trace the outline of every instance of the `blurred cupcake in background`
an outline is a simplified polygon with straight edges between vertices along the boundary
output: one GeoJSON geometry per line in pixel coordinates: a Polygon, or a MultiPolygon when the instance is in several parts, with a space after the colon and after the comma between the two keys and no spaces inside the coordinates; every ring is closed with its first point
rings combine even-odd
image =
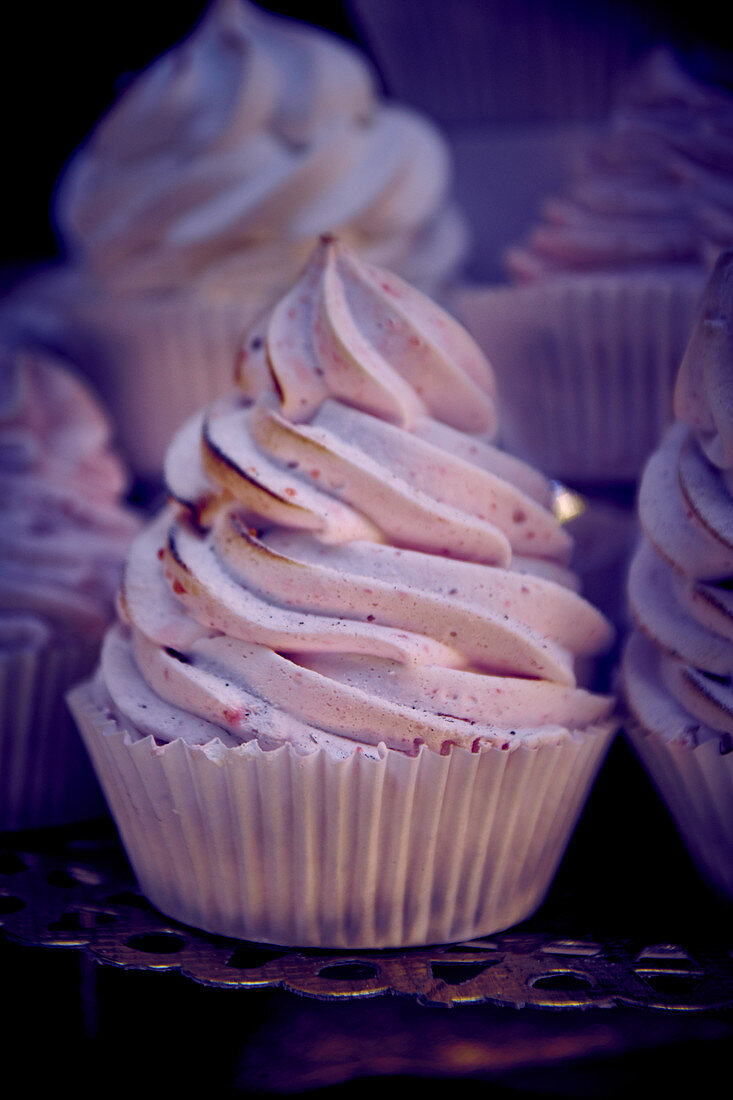
{"type": "Polygon", "coordinates": [[[578,159],[565,195],[545,201],[541,223],[532,228],[524,243],[506,250],[508,272],[518,282],[534,281],[564,272],[621,271],[643,267],[666,269],[666,265],[688,264],[698,268],[706,259],[704,220],[733,217],[733,97],[722,89],[701,83],[686,73],[670,49],[661,47],[650,53],[627,81],[606,132],[590,145],[578,159]]]}
{"type": "MultiPolygon", "coordinates": [[[[704,287],[715,226],[722,239],[730,210],[733,98],[722,88],[693,79],[668,47],[652,50],[620,86],[614,109],[603,132],[587,141],[563,192],[544,201],[541,220],[520,241],[504,250],[507,282],[461,287],[454,308],[493,362],[504,412],[502,437],[505,445],[585,494],[588,504],[583,520],[589,542],[601,548],[599,582],[619,594],[635,531],[634,492],[643,464],[671,419],[674,380],[704,287]]],[[[618,625],[626,620],[623,601],[599,600],[618,625]]]]}
{"type": "Polygon", "coordinates": [[[620,78],[655,41],[653,20],[636,6],[605,0],[590,5],[580,0],[399,0],[347,0],[348,7],[381,72],[388,94],[429,114],[443,127],[455,160],[455,193],[470,222],[472,245],[465,270],[480,283],[504,280],[500,254],[509,243],[520,238],[536,215],[541,198],[562,189],[571,161],[608,118],[620,78]]]}
{"type": "Polygon", "coordinates": [[[674,396],[675,422],[668,428],[644,470],[639,497],[639,512],[643,536],[632,562],[628,584],[635,626],[624,652],[623,680],[629,711],[628,736],[674,818],[693,859],[713,887],[733,899],[733,588],[733,503],[730,496],[733,459],[733,249],[721,255],[709,283],[700,314],[679,371],[674,396]]]}
{"type": "Polygon", "coordinates": [[[529,461],[543,461],[554,477],[586,490],[623,485],[633,487],[654,440],[669,421],[673,375],[672,362],[682,354],[692,323],[704,280],[703,272],[686,268],[670,274],[646,270],[564,275],[523,286],[466,287],[458,295],[454,310],[477,339],[494,365],[505,415],[502,440],[529,461]]]}
{"type": "Polygon", "coordinates": [[[450,282],[466,251],[467,227],[451,199],[451,162],[447,145],[433,124],[413,110],[383,100],[368,61],[350,44],[320,30],[265,13],[247,0],[214,0],[190,35],[133,80],[68,164],[53,202],[58,232],[69,258],[65,268],[28,285],[21,298],[39,307],[46,333],[74,350],[118,420],[121,444],[138,474],[159,475],[165,443],[184,417],[230,385],[233,353],[248,323],[293,281],[318,235],[334,230],[369,259],[389,266],[429,293],[439,295],[450,282]]]}
{"type": "Polygon", "coordinates": [[[523,455],[575,484],[635,483],[645,460],[671,418],[673,383],[705,282],[715,225],[722,242],[733,207],[733,141],[733,98],[721,88],[702,84],[688,75],[668,48],[654,50],[629,76],[604,134],[586,145],[564,195],[546,200],[542,219],[519,244],[508,247],[505,256],[510,285],[468,287],[460,292],[457,309],[493,361],[505,407],[505,442],[523,455]]]}
{"type": "Polygon", "coordinates": [[[126,473],[109,446],[110,425],[89,389],[67,367],[47,354],[3,348],[0,366],[0,498],[4,517],[0,537],[0,830],[38,827],[82,820],[102,813],[105,805],[64,701],[64,691],[92,668],[104,629],[112,617],[123,556],[140,523],[120,501],[126,486],[126,473]]]}

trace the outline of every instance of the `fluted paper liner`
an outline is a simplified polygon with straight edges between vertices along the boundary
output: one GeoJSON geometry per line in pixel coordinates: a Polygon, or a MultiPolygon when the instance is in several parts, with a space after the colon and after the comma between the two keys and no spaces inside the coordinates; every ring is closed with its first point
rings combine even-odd
{"type": "Polygon", "coordinates": [[[199,302],[196,298],[179,296],[168,300],[121,298],[76,301],[71,308],[74,329],[73,344],[78,345],[79,357],[114,419],[118,442],[133,470],[139,475],[160,477],[166,448],[175,432],[187,418],[219,396],[230,391],[234,383],[234,367],[243,335],[263,302],[229,304],[199,302]]]}
{"type": "Polygon", "coordinates": [[[648,29],[627,5],[603,4],[602,15],[581,2],[557,4],[557,0],[508,0],[447,2],[440,0],[348,0],[378,65],[390,94],[415,105],[447,124],[493,119],[516,124],[603,118],[608,112],[619,75],[650,41],[648,29]]]}
{"type": "Polygon", "coordinates": [[[465,287],[454,300],[453,308],[488,356],[495,371],[502,410],[502,442],[507,449],[556,477],[572,482],[634,481],[671,419],[674,380],[688,340],[704,284],[704,273],[686,269],[675,274],[647,273],[556,277],[537,284],[515,287],[465,287]]]}
{"type": "Polygon", "coordinates": [[[733,751],[726,751],[723,739],[713,738],[693,747],[677,741],[667,740],[631,721],[625,728],[625,732],[669,811],[692,858],[710,885],[719,892],[733,898],[733,751]]]}
{"type": "Polygon", "coordinates": [[[12,830],[56,826],[91,819],[105,814],[104,800],[79,734],[66,706],[64,693],[83,676],[88,675],[96,657],[96,646],[65,640],[43,646],[12,648],[0,655],[0,830],[12,830]]]}
{"type": "Polygon", "coordinates": [[[612,723],[559,744],[472,753],[454,747],[446,757],[422,747],[415,757],[381,747],[378,760],[358,752],[339,760],[319,748],[304,757],[287,745],[268,752],[251,742],[231,750],[217,742],[193,748],[180,740],[163,745],[121,729],[82,683],[70,693],[69,702],[90,753],[142,892],[167,916],[213,933],[275,944],[337,948],[382,948],[458,941],[504,929],[529,916],[543,901],[614,731],[612,723]]]}

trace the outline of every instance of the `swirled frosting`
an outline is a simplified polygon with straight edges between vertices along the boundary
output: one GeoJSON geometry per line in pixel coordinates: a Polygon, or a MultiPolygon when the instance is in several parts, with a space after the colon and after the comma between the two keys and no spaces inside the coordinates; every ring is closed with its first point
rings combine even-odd
{"type": "Polygon", "coordinates": [[[3,646],[15,647],[21,638],[38,645],[55,633],[98,639],[111,619],[124,555],[140,524],[134,514],[119,503],[126,480],[122,465],[109,447],[109,423],[85,385],[59,363],[45,354],[4,350],[0,367],[0,498],[4,520],[0,529],[0,639],[3,646]]]}
{"type": "Polygon", "coordinates": [[[164,291],[189,286],[216,299],[254,293],[266,299],[290,287],[320,232],[337,231],[365,255],[432,289],[452,272],[466,249],[464,222],[448,201],[451,167],[446,144],[433,125],[413,111],[379,99],[368,63],[349,45],[313,28],[266,14],[245,0],[215,0],[191,35],[133,80],[68,166],[57,193],[56,216],[60,232],[73,256],[116,291],[164,291]]]}
{"type": "Polygon", "coordinates": [[[321,744],[337,754],[376,752],[380,741],[396,750],[502,747],[570,737],[607,721],[612,701],[578,687],[575,662],[610,643],[608,622],[578,594],[566,564],[572,541],[552,515],[550,486],[541,475],[488,443],[496,423],[491,369],[472,339],[453,319],[401,279],[367,263],[334,238],[324,238],[294,288],[249,335],[238,368],[239,390],[192,418],[174,438],[165,461],[170,504],[132,545],[119,600],[121,624],[106,637],[100,674],[122,723],[165,741],[179,735],[190,742],[257,743],[268,748],[288,740],[304,751],[321,744]]]}
{"type": "Polygon", "coordinates": [[[733,250],[722,254],[710,279],[698,321],[679,371],[675,393],[675,421],[645,469],[640,489],[639,514],[644,535],[632,563],[629,580],[630,603],[637,626],[625,653],[624,674],[629,705],[641,724],[668,739],[694,745],[716,736],[729,742],[733,729],[733,513],[731,494],[733,487],[733,250]]]}
{"type": "Polygon", "coordinates": [[[697,265],[704,263],[733,213],[733,100],[721,89],[692,80],[667,48],[653,51],[630,77],[611,117],[608,131],[590,143],[575,165],[566,195],[546,201],[540,220],[523,243],[506,251],[508,271],[519,281],[530,281],[564,271],[611,270],[677,264],[697,265]]]}

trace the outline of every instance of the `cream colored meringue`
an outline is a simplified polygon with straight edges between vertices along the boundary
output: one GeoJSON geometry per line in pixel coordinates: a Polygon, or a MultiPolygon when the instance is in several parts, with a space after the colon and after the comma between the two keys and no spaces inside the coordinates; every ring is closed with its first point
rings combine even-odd
{"type": "Polygon", "coordinates": [[[639,513],[644,536],[632,564],[629,581],[629,595],[637,627],[625,654],[624,673],[629,706],[642,725],[665,739],[693,746],[712,739],[729,739],[733,731],[733,591],[733,510],[731,503],[733,464],[733,250],[722,254],[709,283],[700,316],[680,369],[675,392],[675,421],[645,469],[640,490],[639,513]]]}
{"type": "Polygon", "coordinates": [[[538,224],[532,228],[525,242],[506,250],[507,269],[517,281],[531,281],[570,271],[606,271],[674,264],[705,265],[721,231],[713,228],[728,220],[733,209],[733,102],[727,92],[690,78],[669,49],[660,48],[652,52],[630,76],[613,111],[607,131],[591,143],[574,168],[566,195],[546,201],[538,224]]]}
{"type": "Polygon", "coordinates": [[[218,737],[226,746],[256,740],[267,749],[288,741],[304,752],[320,744],[338,755],[387,747],[414,754],[422,743],[434,751],[556,743],[607,723],[612,701],[578,687],[575,662],[610,644],[611,626],[576,591],[576,580],[566,567],[572,541],[551,513],[551,486],[540,474],[488,443],[496,428],[493,373],[477,346],[452,318],[397,277],[364,261],[335,238],[324,238],[295,287],[249,335],[239,366],[239,392],[218,401],[184,425],[169,449],[165,471],[172,502],[133,543],[119,602],[122,623],[105,640],[100,678],[122,725],[165,741],[178,736],[197,745],[218,737]]]}
{"type": "Polygon", "coordinates": [[[48,630],[97,639],[110,620],[124,554],[140,525],[134,514],[119,503],[126,479],[123,467],[110,448],[110,425],[86,386],[56,360],[44,353],[3,351],[0,367],[0,497],[4,519],[0,531],[0,618],[3,628],[3,646],[13,647],[19,621],[40,637],[48,637],[48,630]]]}
{"type": "Polygon", "coordinates": [[[367,256],[398,270],[427,289],[435,289],[453,271],[466,249],[464,222],[449,201],[451,168],[447,145],[432,124],[412,110],[381,101],[368,62],[350,45],[318,30],[262,12],[245,0],[214,0],[191,35],[134,79],[68,166],[57,193],[56,215],[60,233],[73,256],[113,290],[131,293],[193,288],[217,301],[250,292],[266,300],[291,285],[319,233],[336,230],[367,256]]]}

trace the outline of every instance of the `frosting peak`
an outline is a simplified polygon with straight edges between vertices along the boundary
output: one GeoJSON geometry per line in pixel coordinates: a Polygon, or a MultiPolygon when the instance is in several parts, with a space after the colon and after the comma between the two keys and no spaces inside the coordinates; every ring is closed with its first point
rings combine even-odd
{"type": "Polygon", "coordinates": [[[452,317],[398,277],[357,259],[336,237],[323,236],[294,289],[275,307],[261,328],[254,328],[238,362],[238,380],[243,391],[254,398],[270,382],[278,395],[282,414],[294,421],[306,421],[329,396],[400,426],[412,428],[418,416],[427,414],[465,431],[481,431],[492,437],[496,428],[494,376],[478,346],[452,317]]]}

